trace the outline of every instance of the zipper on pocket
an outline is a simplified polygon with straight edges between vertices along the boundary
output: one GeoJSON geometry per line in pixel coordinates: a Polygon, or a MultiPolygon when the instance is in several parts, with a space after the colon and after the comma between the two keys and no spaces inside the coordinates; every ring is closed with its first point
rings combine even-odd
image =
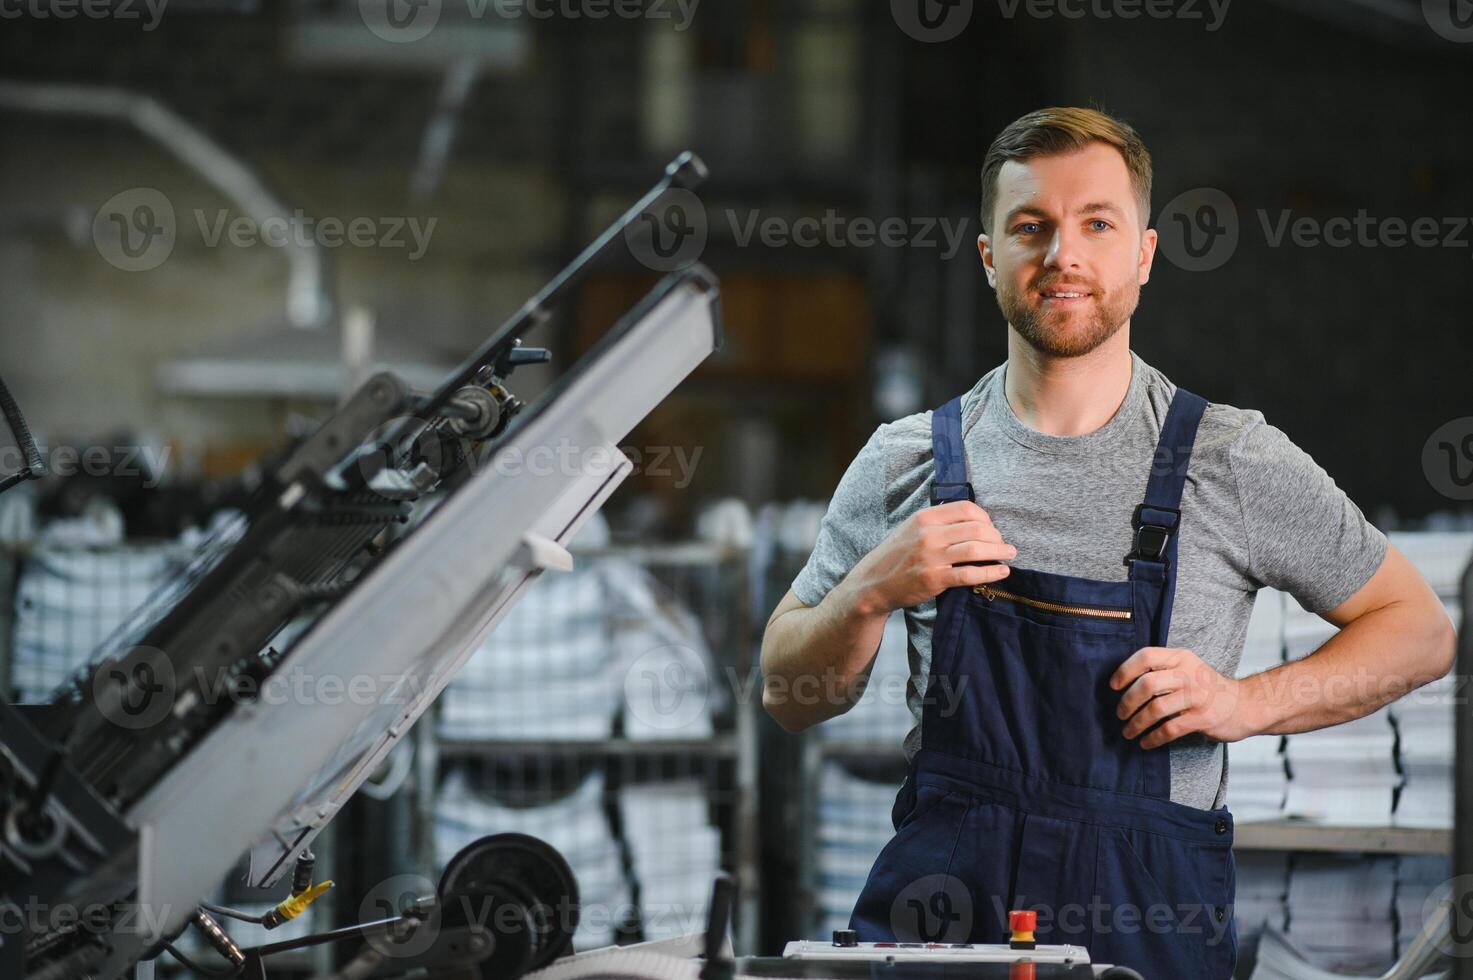
{"type": "Polygon", "coordinates": [[[1125,609],[1069,605],[1023,596],[987,585],[979,585],[972,588],[973,593],[981,595],[990,602],[996,599],[1003,599],[1049,612],[1058,614],[1123,621],[1132,620],[1132,611],[1125,609]]]}

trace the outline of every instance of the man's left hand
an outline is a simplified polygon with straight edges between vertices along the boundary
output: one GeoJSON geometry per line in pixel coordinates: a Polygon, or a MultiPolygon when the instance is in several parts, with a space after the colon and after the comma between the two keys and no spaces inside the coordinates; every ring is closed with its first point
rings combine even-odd
{"type": "Polygon", "coordinates": [[[1118,718],[1125,720],[1124,737],[1135,738],[1146,732],[1140,743],[1142,748],[1153,749],[1191,733],[1200,733],[1219,742],[1231,742],[1256,734],[1244,718],[1244,692],[1240,681],[1221,675],[1189,649],[1145,646],[1126,660],[1109,680],[1112,689],[1124,692],[1117,709],[1118,718]]]}

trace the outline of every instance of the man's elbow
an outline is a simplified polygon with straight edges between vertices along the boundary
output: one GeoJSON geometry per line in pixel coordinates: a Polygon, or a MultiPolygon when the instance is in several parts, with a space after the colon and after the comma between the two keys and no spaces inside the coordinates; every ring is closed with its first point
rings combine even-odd
{"type": "Polygon", "coordinates": [[[762,700],[764,710],[786,733],[796,735],[810,728],[814,723],[813,719],[804,717],[795,711],[796,706],[787,699],[779,696],[769,687],[764,688],[762,700]]]}
{"type": "Polygon", "coordinates": [[[1439,607],[1432,646],[1432,665],[1435,672],[1433,680],[1443,677],[1453,669],[1457,661],[1458,641],[1457,630],[1445,608],[1439,607]]]}

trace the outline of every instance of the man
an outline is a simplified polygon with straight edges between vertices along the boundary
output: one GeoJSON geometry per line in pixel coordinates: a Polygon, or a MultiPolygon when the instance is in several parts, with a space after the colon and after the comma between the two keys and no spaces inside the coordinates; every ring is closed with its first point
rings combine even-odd
{"type": "Polygon", "coordinates": [[[1148,226],[1152,164],[1140,137],[1126,124],[1094,110],[1050,107],[1019,118],[992,143],[982,169],[981,261],[1008,323],[1008,359],[943,408],[879,426],[846,472],[827,511],[814,553],[768,621],[762,648],[765,708],[790,733],[850,709],[870,672],[887,615],[905,609],[913,680],[907,695],[918,722],[905,741],[911,770],[891,815],[898,832],[876,860],[852,921],[862,940],[1007,942],[1009,909],[1037,910],[1039,942],[1085,945],[1095,961],[1133,967],[1149,978],[1230,977],[1234,965],[1232,821],[1225,807],[1225,744],[1253,735],[1303,732],[1358,718],[1451,669],[1455,629],[1430,587],[1319,466],[1257,412],[1209,402],[1178,388],[1130,350],[1130,319],[1152,266],[1158,234],[1148,226]],[[1310,656],[1256,676],[1234,680],[1256,591],[1266,585],[1286,591],[1341,630],[1310,656]]]}

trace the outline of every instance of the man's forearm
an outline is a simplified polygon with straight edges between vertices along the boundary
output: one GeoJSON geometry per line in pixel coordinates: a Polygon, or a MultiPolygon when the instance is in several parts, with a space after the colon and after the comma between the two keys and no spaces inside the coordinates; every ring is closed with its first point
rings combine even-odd
{"type": "Polygon", "coordinates": [[[1349,623],[1309,656],[1242,680],[1243,710],[1250,713],[1252,730],[1262,734],[1292,734],[1314,730],[1359,718],[1444,675],[1451,668],[1457,635],[1445,610],[1423,603],[1395,603],[1366,613],[1349,623]]]}
{"type": "Polygon", "coordinates": [[[862,684],[878,649],[889,610],[878,607],[863,596],[851,576],[834,587],[818,605],[789,610],[772,621],[764,634],[761,661],[764,679],[763,706],[786,731],[797,732],[848,710],[862,691],[862,684]]]}

